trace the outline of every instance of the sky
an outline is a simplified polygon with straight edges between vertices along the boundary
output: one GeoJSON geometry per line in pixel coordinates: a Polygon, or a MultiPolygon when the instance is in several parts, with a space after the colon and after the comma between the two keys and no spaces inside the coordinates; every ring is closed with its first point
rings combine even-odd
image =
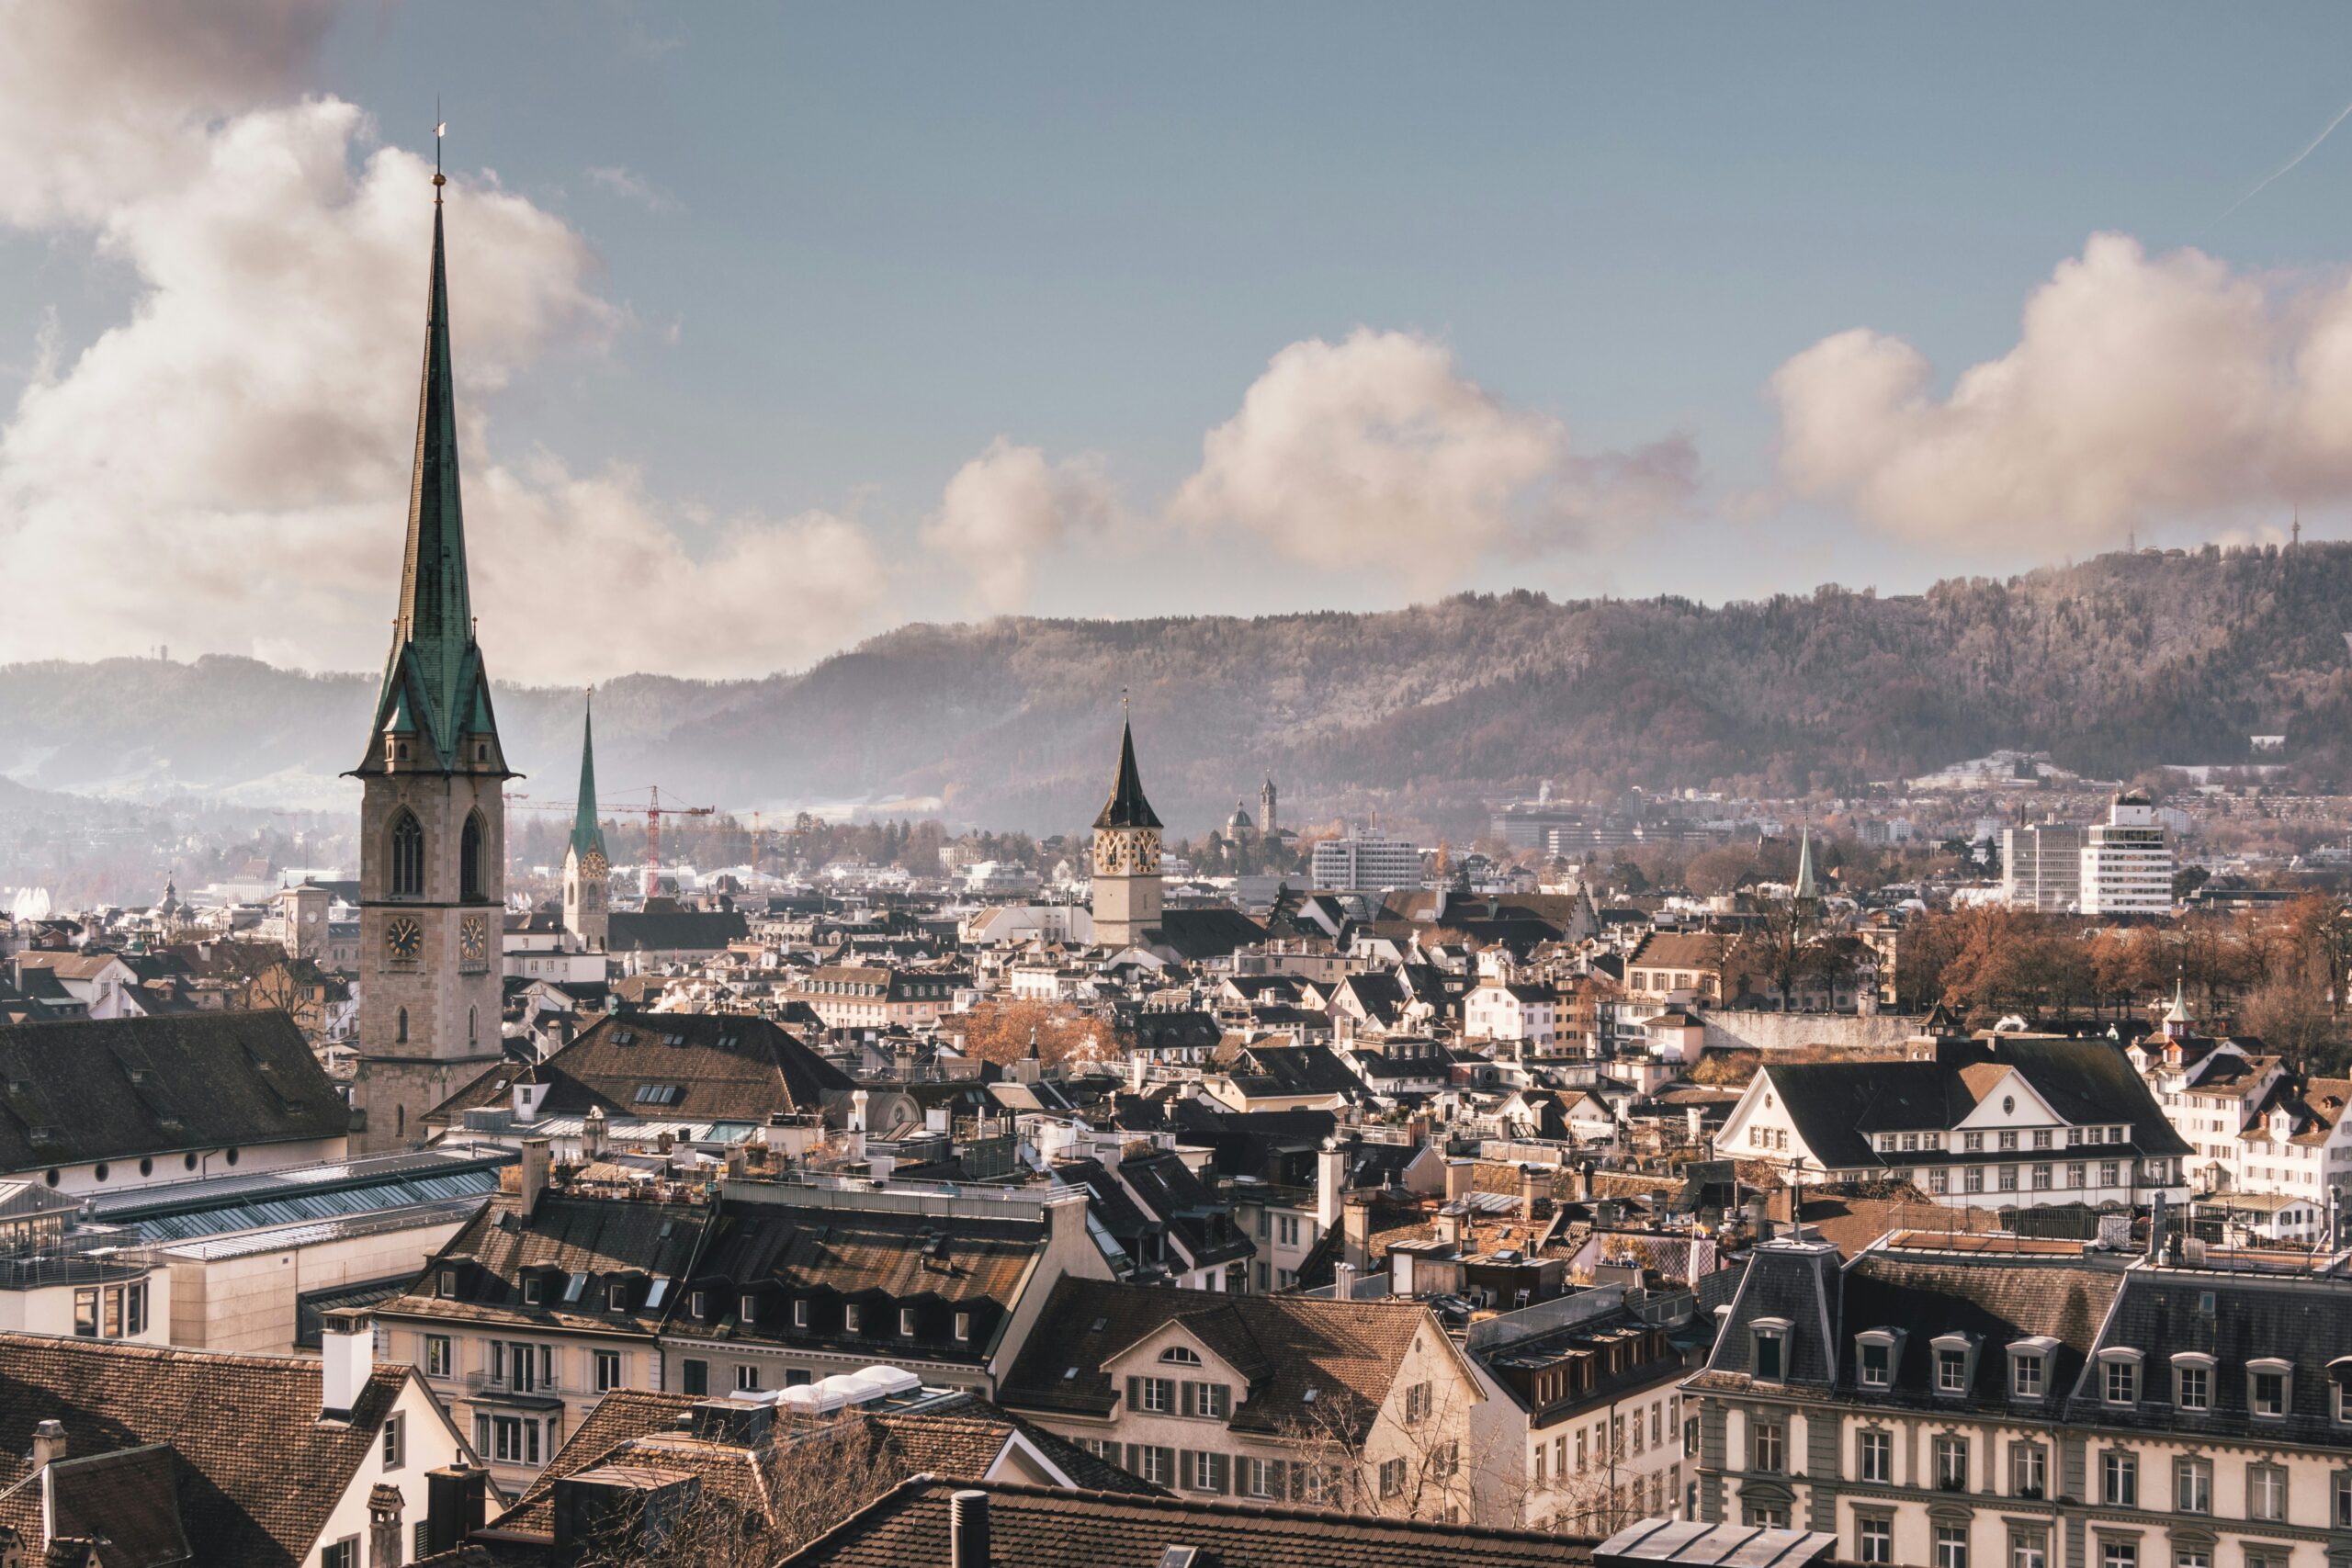
{"type": "Polygon", "coordinates": [[[477,605],[493,671],[569,683],[639,670],[723,678],[797,668],[907,620],[1382,609],[1468,589],[1734,600],[1838,583],[1895,592],[2142,544],[2352,535],[2352,278],[2344,219],[2352,125],[2310,146],[2352,101],[2352,9],[2170,6],[695,6],[0,0],[0,660],[221,651],[323,670],[380,663],[393,600],[413,434],[436,103],[447,126],[449,262],[477,605]]]}

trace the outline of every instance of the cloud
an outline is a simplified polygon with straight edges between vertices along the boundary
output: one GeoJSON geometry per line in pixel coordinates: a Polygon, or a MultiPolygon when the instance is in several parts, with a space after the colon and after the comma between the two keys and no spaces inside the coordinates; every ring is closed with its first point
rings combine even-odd
{"type": "Polygon", "coordinates": [[[590,180],[600,188],[618,197],[640,203],[653,212],[675,211],[679,205],[674,198],[626,168],[619,166],[597,166],[587,169],[590,180]]]}
{"type": "Polygon", "coordinates": [[[1359,328],[1339,344],[1311,339],[1283,348],[1246,392],[1238,413],[1205,435],[1203,466],[1179,489],[1170,509],[1181,521],[1252,531],[1294,559],[1327,565],[1368,565],[1399,575],[1416,589],[1445,586],[1494,551],[1524,554],[1576,542],[1620,525],[1668,513],[1686,504],[1696,489],[1696,456],[1687,441],[1671,439],[1628,453],[1579,454],[1561,422],[1546,414],[1512,409],[1459,374],[1447,346],[1415,333],[1359,328]]]}
{"type": "Polygon", "coordinates": [[[1036,558],[1060,545],[1071,533],[1105,528],[1118,512],[1116,497],[1097,459],[1086,455],[1052,464],[1038,446],[1016,446],[1000,435],[981,456],[965,464],[945,486],[940,509],[923,532],[924,543],[945,553],[969,573],[969,599],[982,610],[999,613],[1018,610],[1026,604],[1032,569],[1036,558]]]}
{"type": "MultiPolygon", "coordinates": [[[[76,354],[46,349],[0,433],[0,548],[19,592],[0,621],[0,660],[105,654],[159,642],[209,650],[266,649],[318,667],[366,668],[382,660],[395,591],[413,448],[431,211],[430,164],[405,149],[370,146],[373,128],[352,104],[295,94],[324,28],[320,6],[249,0],[237,6],[25,6],[6,12],[15,32],[0,58],[0,221],[86,239],[136,279],[128,313],[76,354]]],[[[591,247],[561,220],[488,180],[456,175],[447,195],[453,327],[469,538],[487,653],[501,676],[571,682],[642,667],[730,674],[807,659],[873,626],[881,574],[857,525],[834,516],[736,517],[716,525],[651,494],[623,463],[579,473],[544,452],[509,459],[493,445],[481,399],[560,351],[601,353],[622,316],[598,294],[591,247]]]]}
{"type": "Polygon", "coordinates": [[[2032,547],[2048,556],[2113,543],[2136,525],[2352,497],[2352,284],[2305,286],[2243,275],[2192,249],[2153,258],[2130,236],[2101,233],[2028,299],[2018,344],[2003,356],[1965,369],[1945,399],[1931,394],[1929,362],[1905,340],[1860,329],[1831,335],[1784,363],[1770,384],[1781,421],[1781,478],[1799,493],[1841,501],[1883,529],[1929,542],[2032,547]]]}

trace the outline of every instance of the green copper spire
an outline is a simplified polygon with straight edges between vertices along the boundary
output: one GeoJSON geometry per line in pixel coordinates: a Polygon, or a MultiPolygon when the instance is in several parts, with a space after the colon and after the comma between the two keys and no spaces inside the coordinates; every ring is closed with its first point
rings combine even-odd
{"type": "Polygon", "coordinates": [[[605,855],[605,848],[597,810],[593,752],[593,700],[583,721],[583,736],[579,792],[574,825],[570,840],[571,848],[583,861],[591,852],[605,855]]]}
{"type": "Polygon", "coordinates": [[[368,753],[357,773],[379,771],[386,765],[383,740],[391,724],[414,737],[414,766],[441,769],[502,767],[486,675],[475,639],[460,491],[441,196],[444,177],[436,171],[425,341],[400,599],[368,753]]]}

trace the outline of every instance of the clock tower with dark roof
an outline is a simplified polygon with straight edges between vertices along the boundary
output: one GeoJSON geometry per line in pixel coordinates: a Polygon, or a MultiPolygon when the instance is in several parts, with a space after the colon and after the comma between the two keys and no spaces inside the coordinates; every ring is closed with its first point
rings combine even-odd
{"type": "Polygon", "coordinates": [[[609,929],[609,860],[597,810],[593,752],[593,710],[584,716],[580,784],[574,825],[568,843],[563,872],[563,916],[565,928],[591,953],[606,949],[609,929]]]}
{"type": "Polygon", "coordinates": [[[392,640],[364,755],[351,774],[362,781],[358,1058],[352,1091],[354,1153],[401,1148],[422,1137],[422,1115],[500,1059],[504,857],[503,785],[514,775],[504,761],[471,611],[460,495],[445,269],[440,173],[436,171],[424,355],[401,593],[392,640]]]}
{"type": "Polygon", "coordinates": [[[1143,792],[1136,760],[1131,724],[1123,722],[1120,759],[1111,795],[1093,826],[1091,902],[1096,943],[1122,949],[1146,941],[1146,932],[1160,926],[1162,910],[1161,825],[1143,792]]]}

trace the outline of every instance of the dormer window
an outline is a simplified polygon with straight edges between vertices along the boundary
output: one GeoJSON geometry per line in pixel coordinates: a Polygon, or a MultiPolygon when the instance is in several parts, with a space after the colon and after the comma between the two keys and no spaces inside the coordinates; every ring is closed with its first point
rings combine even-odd
{"type": "Polygon", "coordinates": [[[453,1269],[444,1269],[440,1271],[438,1294],[445,1299],[454,1299],[458,1293],[458,1272],[453,1269]]]}
{"type": "Polygon", "coordinates": [[[2248,1409],[2256,1419],[2283,1419],[2288,1413],[2291,1388],[2291,1364],[2283,1359],[2267,1358],[2248,1362],[2248,1409]]]}
{"type": "Polygon", "coordinates": [[[971,1336],[971,1314],[967,1312],[958,1312],[954,1314],[954,1337],[960,1342],[969,1341],[971,1336]]]}
{"type": "Polygon", "coordinates": [[[1875,1328],[1857,1334],[1857,1382],[1861,1390],[1876,1392],[1891,1387],[1894,1370],[1899,1357],[1901,1330],[1875,1328]]]}
{"type": "Polygon", "coordinates": [[[1785,1380],[1790,1325],[1787,1319],[1766,1318],[1758,1320],[1751,1325],[1752,1346],[1751,1366],[1753,1377],[1759,1381],[1780,1382],[1785,1380]]]}
{"type": "Polygon", "coordinates": [[[793,1325],[796,1328],[804,1329],[809,1326],[809,1302],[805,1298],[798,1298],[793,1302],[793,1325]]]}
{"type": "Polygon", "coordinates": [[[2033,1337],[2012,1343],[2008,1348],[2010,1367],[2009,1388],[2012,1398],[2023,1401],[2040,1401],[2047,1392],[2051,1358],[2059,1342],[2052,1337],[2033,1337]]]}
{"type": "Polygon", "coordinates": [[[627,1303],[627,1285],[619,1281],[609,1282],[607,1292],[608,1310],[616,1313],[626,1310],[627,1303]]]}
{"type": "Polygon", "coordinates": [[[757,1317],[757,1298],[748,1293],[739,1296],[739,1318],[746,1326],[754,1324],[757,1317]]]}
{"type": "Polygon", "coordinates": [[[899,1315],[899,1333],[901,1337],[913,1337],[917,1331],[917,1317],[916,1309],[910,1307],[901,1307],[899,1315]]]}
{"type": "Polygon", "coordinates": [[[2130,1406],[2137,1404],[2140,1365],[2143,1354],[2136,1349],[2110,1348],[2100,1352],[2101,1372],[2100,1385],[2104,1403],[2111,1406],[2130,1406]]]}
{"type": "Polygon", "coordinates": [[[524,1303],[535,1305],[540,1303],[543,1296],[543,1282],[537,1276],[526,1277],[522,1283],[524,1303]]]}
{"type": "Polygon", "coordinates": [[[861,1332],[862,1323],[862,1311],[859,1303],[851,1303],[844,1305],[844,1329],[852,1334],[861,1332]]]}
{"type": "Polygon", "coordinates": [[[2174,1382],[2174,1404],[2177,1410],[2188,1413],[2203,1413],[2211,1410],[2212,1373],[2216,1363],[2212,1356],[2191,1352],[2181,1352],[2171,1357],[2174,1382]]]}
{"type": "Polygon", "coordinates": [[[1932,1342],[1934,1354],[1934,1392],[1940,1398],[1963,1397],[1972,1388],[1977,1343],[1975,1337],[1962,1333],[1951,1333],[1937,1337],[1932,1342]]]}
{"type": "Polygon", "coordinates": [[[698,1319],[707,1318],[709,1314],[707,1293],[699,1290],[690,1293],[690,1314],[698,1319]]]}

